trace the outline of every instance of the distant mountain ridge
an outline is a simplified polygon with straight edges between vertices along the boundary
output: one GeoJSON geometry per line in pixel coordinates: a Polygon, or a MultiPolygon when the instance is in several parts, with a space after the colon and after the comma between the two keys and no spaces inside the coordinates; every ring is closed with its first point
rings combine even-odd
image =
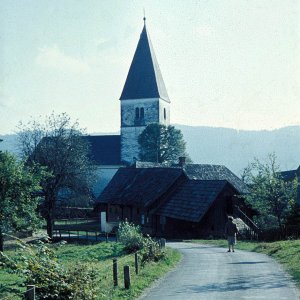
{"type": "Polygon", "coordinates": [[[273,152],[277,155],[277,160],[282,170],[295,169],[300,165],[300,126],[291,126],[269,131],[265,130],[261,131],[249,131],[224,128],[202,127],[198,127],[175,124],[175,127],[181,130],[187,145],[187,151],[190,155],[194,163],[223,164],[239,176],[240,176],[243,169],[256,157],[261,160],[265,160],[268,154],[273,152]]]}
{"type": "MultiPolygon", "coordinates": [[[[240,176],[243,169],[256,157],[263,161],[269,153],[275,153],[282,170],[296,169],[300,163],[300,126],[291,126],[269,131],[265,130],[261,131],[249,131],[224,128],[219,128],[199,126],[192,126],[177,124],[173,125],[182,131],[185,140],[187,144],[187,151],[191,157],[194,163],[213,164],[219,164],[224,165],[234,172],[236,175],[240,176]]],[[[0,150],[6,150],[18,155],[18,150],[17,135],[0,135],[0,139],[4,141],[0,143],[0,150]]],[[[98,135],[119,134],[116,132],[114,133],[93,133],[90,135],[98,135]]]]}

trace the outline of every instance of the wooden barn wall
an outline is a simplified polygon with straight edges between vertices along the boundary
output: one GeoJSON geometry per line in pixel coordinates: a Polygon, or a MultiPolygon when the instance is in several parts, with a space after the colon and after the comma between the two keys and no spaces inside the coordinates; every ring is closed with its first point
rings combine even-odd
{"type": "Polygon", "coordinates": [[[233,189],[229,186],[226,186],[222,193],[220,194],[204,217],[200,222],[193,222],[182,220],[170,218],[166,218],[166,223],[163,231],[161,225],[156,231],[158,235],[165,235],[170,237],[187,238],[207,237],[212,236],[217,237],[221,237],[224,235],[224,231],[225,225],[227,221],[227,217],[233,210],[232,206],[233,202],[232,200],[235,193],[233,189]]]}

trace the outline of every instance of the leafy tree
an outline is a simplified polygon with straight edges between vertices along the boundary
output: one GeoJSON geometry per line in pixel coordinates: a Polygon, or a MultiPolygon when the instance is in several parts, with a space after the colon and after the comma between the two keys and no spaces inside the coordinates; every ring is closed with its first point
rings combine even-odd
{"type": "Polygon", "coordinates": [[[179,157],[183,156],[187,157],[186,150],[186,144],[183,138],[182,132],[171,125],[167,126],[160,124],[154,123],[148,125],[143,132],[139,135],[138,141],[140,148],[139,158],[143,161],[155,162],[160,163],[176,163],[179,157]]]}
{"type": "Polygon", "coordinates": [[[276,156],[272,154],[268,156],[268,160],[265,164],[256,159],[244,171],[243,178],[246,184],[248,184],[249,189],[249,193],[246,197],[246,201],[255,209],[257,210],[259,214],[257,218],[257,221],[262,229],[267,229],[276,228],[282,230],[287,217],[291,211],[295,202],[297,193],[297,187],[298,183],[297,180],[291,181],[284,181],[281,175],[279,166],[276,162],[276,156]]]}
{"type": "Polygon", "coordinates": [[[75,192],[81,194],[90,195],[91,186],[93,178],[93,174],[94,169],[88,155],[89,153],[89,146],[86,139],[83,136],[83,130],[79,128],[78,122],[72,122],[69,116],[64,113],[57,115],[52,114],[43,121],[31,121],[27,124],[20,124],[18,135],[22,154],[26,158],[29,165],[37,163],[46,167],[52,176],[41,182],[42,189],[45,200],[43,207],[43,215],[47,222],[47,233],[52,239],[53,233],[53,225],[54,211],[60,193],[75,192]]]}
{"type": "Polygon", "coordinates": [[[3,252],[4,240],[4,234],[13,229],[16,230],[20,230],[24,229],[31,230],[35,229],[39,222],[39,218],[37,214],[37,207],[41,199],[37,195],[37,194],[41,188],[39,184],[42,178],[46,178],[47,175],[43,169],[36,166],[30,168],[26,166],[21,162],[18,162],[14,156],[6,152],[0,152],[0,251],[3,252]]]}

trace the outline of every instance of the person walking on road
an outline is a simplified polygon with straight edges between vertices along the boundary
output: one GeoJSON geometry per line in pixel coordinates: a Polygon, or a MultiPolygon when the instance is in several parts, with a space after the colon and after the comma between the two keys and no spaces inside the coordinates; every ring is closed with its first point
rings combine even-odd
{"type": "Polygon", "coordinates": [[[225,235],[227,236],[228,244],[228,252],[231,252],[231,248],[233,253],[234,251],[234,246],[236,243],[236,234],[239,232],[238,229],[237,225],[234,223],[233,222],[233,217],[229,216],[228,219],[228,221],[225,226],[225,235]]]}

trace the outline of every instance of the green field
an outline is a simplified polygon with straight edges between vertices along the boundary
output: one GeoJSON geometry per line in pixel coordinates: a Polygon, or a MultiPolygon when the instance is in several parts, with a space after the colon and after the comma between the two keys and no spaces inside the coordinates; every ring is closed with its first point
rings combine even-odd
{"type": "MultiPolygon", "coordinates": [[[[122,245],[118,243],[112,242],[110,243],[102,243],[86,245],[82,244],[66,244],[57,248],[54,243],[51,247],[55,249],[59,262],[66,267],[82,263],[90,264],[99,274],[100,284],[100,291],[97,299],[101,300],[104,299],[135,299],[147,287],[155,280],[159,278],[178,263],[181,257],[178,251],[166,248],[166,258],[156,263],[147,263],[144,268],[140,268],[140,271],[138,275],[135,274],[134,261],[134,254],[126,255],[122,245]],[[112,264],[112,259],[118,257],[119,283],[119,287],[113,287],[112,264]],[[131,281],[131,289],[127,290],[124,289],[123,269],[124,265],[130,265],[131,281]]],[[[22,285],[22,278],[14,274],[12,274],[6,269],[0,269],[0,299],[14,299],[12,300],[22,299],[21,295],[24,293],[25,289],[22,285]]],[[[4,253],[10,256],[20,255],[19,251],[8,251],[4,253]]]]}
{"type": "MultiPolygon", "coordinates": [[[[237,249],[256,252],[266,254],[277,260],[286,270],[293,278],[300,288],[300,240],[287,240],[283,241],[270,242],[266,243],[264,242],[242,241],[238,241],[236,248],[237,249]]],[[[198,243],[205,244],[215,245],[223,247],[227,247],[227,240],[189,240],[189,242],[194,242],[198,243]]]]}

